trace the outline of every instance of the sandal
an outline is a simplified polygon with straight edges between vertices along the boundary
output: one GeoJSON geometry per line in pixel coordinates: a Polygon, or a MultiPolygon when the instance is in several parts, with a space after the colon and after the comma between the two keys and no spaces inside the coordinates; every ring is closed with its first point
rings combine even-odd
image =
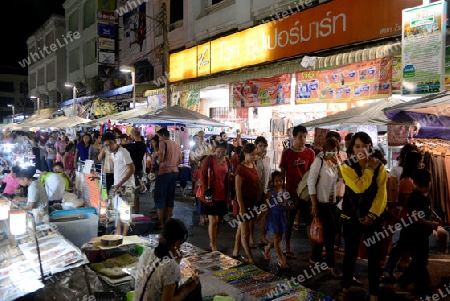
{"type": "Polygon", "coordinates": [[[268,245],[270,243],[266,241],[259,241],[258,245],[261,247],[264,247],[268,245]]]}
{"type": "Polygon", "coordinates": [[[241,255],[233,255],[230,257],[236,260],[240,261],[244,263],[248,263],[249,261],[248,259],[241,255]]]}
{"type": "Polygon", "coordinates": [[[270,253],[270,249],[268,253],[266,249],[267,248],[263,248],[263,250],[261,250],[263,256],[266,260],[270,260],[271,258],[270,253]]]}
{"type": "Polygon", "coordinates": [[[249,247],[252,249],[256,248],[256,246],[254,242],[250,243],[249,242],[249,247]]]}
{"type": "Polygon", "coordinates": [[[297,258],[295,254],[294,253],[290,251],[291,252],[285,252],[283,253],[287,259],[295,259],[297,258]]]}
{"type": "Polygon", "coordinates": [[[290,269],[290,267],[286,262],[284,265],[280,263],[282,262],[278,261],[277,264],[280,269],[290,269]]]}

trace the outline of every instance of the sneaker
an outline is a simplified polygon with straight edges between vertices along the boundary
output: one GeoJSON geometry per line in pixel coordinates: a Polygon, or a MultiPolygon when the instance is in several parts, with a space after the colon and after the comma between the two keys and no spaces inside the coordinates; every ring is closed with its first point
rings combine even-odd
{"type": "Polygon", "coordinates": [[[336,279],[338,279],[342,278],[343,275],[341,271],[340,271],[335,267],[336,268],[332,268],[328,269],[328,272],[330,276],[336,279]]]}

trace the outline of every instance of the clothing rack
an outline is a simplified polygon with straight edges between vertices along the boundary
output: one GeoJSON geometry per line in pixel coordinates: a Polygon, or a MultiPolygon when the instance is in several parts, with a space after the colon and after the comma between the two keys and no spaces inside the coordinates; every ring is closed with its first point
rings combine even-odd
{"type": "Polygon", "coordinates": [[[442,218],[444,223],[450,224],[450,141],[441,139],[421,139],[415,138],[410,142],[415,144],[423,154],[425,166],[431,173],[432,182],[431,183],[430,195],[432,200],[432,206],[438,215],[442,218]]]}

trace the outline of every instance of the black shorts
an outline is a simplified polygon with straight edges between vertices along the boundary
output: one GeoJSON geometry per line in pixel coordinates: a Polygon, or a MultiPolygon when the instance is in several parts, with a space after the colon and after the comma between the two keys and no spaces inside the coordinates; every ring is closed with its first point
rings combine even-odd
{"type": "Polygon", "coordinates": [[[219,216],[219,217],[228,214],[227,202],[225,201],[217,201],[213,200],[213,206],[205,205],[204,211],[206,215],[219,216]]]}

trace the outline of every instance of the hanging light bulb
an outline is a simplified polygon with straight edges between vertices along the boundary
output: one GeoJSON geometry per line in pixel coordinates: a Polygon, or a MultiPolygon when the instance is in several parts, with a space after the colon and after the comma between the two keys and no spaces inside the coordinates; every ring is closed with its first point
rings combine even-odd
{"type": "Polygon", "coordinates": [[[12,235],[21,235],[25,233],[26,231],[26,212],[24,211],[18,210],[20,211],[10,211],[9,215],[10,223],[10,231],[12,235]]]}
{"type": "Polygon", "coordinates": [[[0,220],[4,220],[8,219],[9,215],[9,208],[10,210],[9,201],[7,200],[0,200],[0,220]]]}

